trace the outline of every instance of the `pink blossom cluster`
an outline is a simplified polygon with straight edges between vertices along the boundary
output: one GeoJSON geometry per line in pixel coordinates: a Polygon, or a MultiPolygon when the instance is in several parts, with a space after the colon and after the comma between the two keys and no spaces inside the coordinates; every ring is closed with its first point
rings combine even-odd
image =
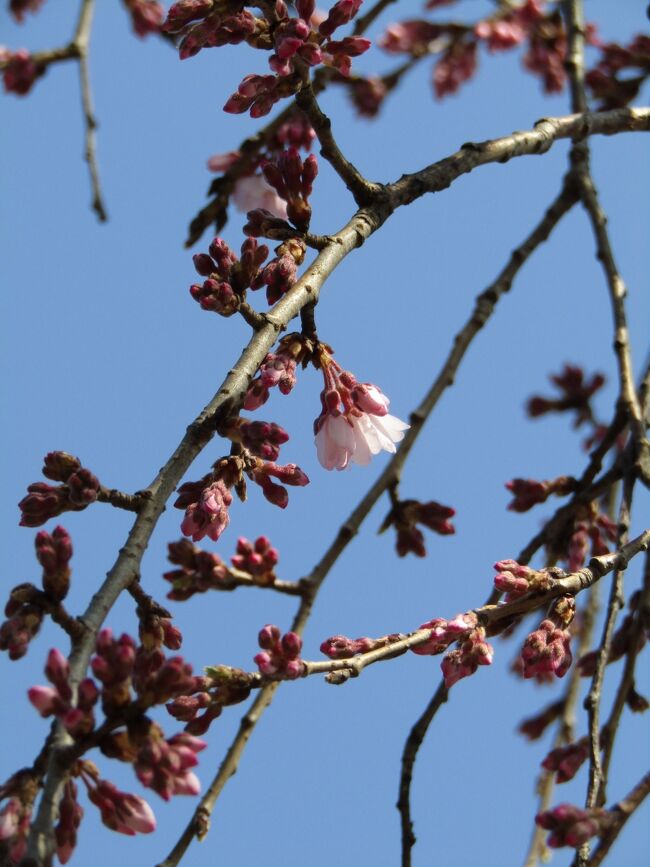
{"type": "Polygon", "coordinates": [[[26,583],[13,587],[5,608],[5,614],[8,619],[0,625],[0,650],[7,650],[11,660],[19,659],[26,654],[30,641],[39,632],[47,603],[59,603],[68,594],[71,571],[68,565],[72,555],[72,545],[69,533],[61,526],[57,526],[51,534],[44,531],[38,533],[35,540],[36,556],[43,569],[42,576],[43,593],[33,585],[26,583]]]}
{"type": "Polygon", "coordinates": [[[295,385],[296,381],[296,369],[299,363],[305,366],[311,354],[310,350],[306,345],[304,338],[297,334],[290,334],[281,340],[277,352],[267,354],[259,368],[258,375],[249,385],[243,406],[247,411],[255,410],[264,404],[268,400],[270,389],[277,386],[282,394],[289,394],[295,385]]]}
{"type": "MultiPolygon", "coordinates": [[[[388,53],[392,54],[407,53],[417,57],[426,53],[431,42],[450,32],[446,25],[438,24],[421,19],[400,21],[389,25],[385,33],[378,42],[379,46],[388,53]]],[[[458,32],[455,28],[452,32],[458,32]]]]}
{"type": "Polygon", "coordinates": [[[575,522],[565,550],[560,552],[560,556],[567,561],[569,572],[576,572],[583,567],[589,553],[593,556],[600,556],[609,552],[611,543],[618,539],[618,527],[606,514],[599,511],[597,503],[594,502],[586,505],[579,513],[579,518],[575,522]]]}
{"type": "Polygon", "coordinates": [[[267,160],[262,164],[262,171],[267,182],[287,204],[286,210],[289,220],[301,231],[307,231],[311,217],[311,207],[308,202],[318,170],[318,163],[315,155],[311,154],[303,161],[296,147],[290,147],[278,154],[275,158],[267,160]]]}
{"type": "Polygon", "coordinates": [[[320,651],[331,659],[346,659],[356,655],[365,653],[391,644],[405,637],[404,635],[397,633],[377,638],[361,637],[356,639],[352,639],[342,635],[335,635],[325,640],[320,646],[320,651]]]}
{"type": "Polygon", "coordinates": [[[191,537],[193,541],[199,541],[207,535],[212,541],[217,541],[230,522],[228,509],[232,502],[232,495],[223,480],[219,479],[205,483],[205,479],[197,482],[189,482],[182,485],[177,489],[179,495],[174,504],[176,508],[185,508],[185,516],[181,524],[181,531],[187,536],[191,537]]]}
{"type": "Polygon", "coordinates": [[[207,746],[206,742],[186,732],[179,733],[168,739],[164,739],[164,734],[157,724],[151,721],[145,742],[138,752],[134,764],[136,775],[143,785],[154,790],[165,800],[170,800],[173,795],[197,795],[200,790],[200,781],[192,769],[198,765],[196,754],[207,746]]]}
{"type": "Polygon", "coordinates": [[[515,478],[506,483],[505,487],[513,494],[513,499],[508,505],[508,510],[524,513],[536,505],[545,502],[551,495],[560,496],[566,496],[574,490],[576,483],[574,477],[560,476],[555,479],[543,481],[539,481],[531,479],[515,478]]]}
{"type": "Polygon", "coordinates": [[[48,655],[45,673],[52,686],[33,686],[27,692],[30,701],[42,717],[55,716],[62,722],[68,733],[77,738],[89,733],[94,728],[95,722],[93,709],[99,697],[99,692],[93,680],[89,678],[82,680],[78,687],[76,705],[72,701],[72,692],[69,682],[69,662],[57,649],[52,649],[48,655]]]}
{"type": "Polygon", "coordinates": [[[387,83],[381,78],[377,76],[371,76],[365,77],[357,76],[341,81],[347,83],[349,96],[359,115],[364,117],[373,118],[377,115],[389,91],[387,83]]]}
{"type": "Polygon", "coordinates": [[[150,34],[159,32],[165,18],[165,12],[163,6],[156,0],[125,0],[126,7],[131,17],[132,25],[135,32],[138,36],[142,38],[150,34]]]}
{"type": "Polygon", "coordinates": [[[166,31],[180,34],[179,52],[181,59],[193,56],[203,48],[246,42],[254,48],[270,51],[269,65],[274,75],[247,75],[225,105],[224,110],[231,113],[250,111],[251,117],[260,117],[268,113],[278,100],[296,93],[301,87],[303,70],[322,64],[333,67],[345,75],[349,75],[352,58],[364,53],[370,45],[369,41],[360,37],[346,37],[338,41],[331,38],[338,28],[353,19],[363,0],[338,0],[325,16],[315,12],[315,0],[297,0],[295,6],[296,16],[291,16],[284,0],[276,0],[272,7],[261,6],[262,17],[256,17],[246,9],[228,10],[203,0],[181,0],[170,7],[164,27],[166,31]]]}
{"type": "Polygon", "coordinates": [[[527,402],[527,411],[530,417],[534,418],[552,412],[575,412],[574,427],[578,427],[586,421],[590,421],[594,418],[591,403],[592,396],[603,386],[605,379],[604,374],[596,373],[588,380],[582,368],[577,366],[566,364],[560,374],[556,374],[549,377],[552,383],[560,391],[560,397],[552,398],[535,395],[527,402]]]}
{"type": "Polygon", "coordinates": [[[549,590],[552,585],[552,578],[546,570],[539,571],[510,559],[495,562],[494,567],[498,572],[494,579],[494,587],[502,593],[507,594],[506,601],[510,601],[529,593],[549,590]]]}
{"type": "Polygon", "coordinates": [[[485,41],[490,52],[495,52],[507,50],[521,43],[535,26],[539,26],[544,16],[544,0],[526,0],[522,4],[501,15],[497,15],[479,22],[474,29],[475,35],[480,39],[485,41]]]}
{"type": "Polygon", "coordinates": [[[602,809],[583,809],[570,804],[560,804],[550,810],[539,813],[535,819],[537,825],[551,832],[547,839],[547,844],[553,848],[568,847],[577,848],[593,837],[602,834],[610,824],[613,818],[612,814],[602,809]]]}
{"type": "Polygon", "coordinates": [[[22,96],[28,94],[36,80],[44,74],[46,70],[45,65],[34,61],[29,51],[25,49],[19,49],[13,52],[3,46],[0,46],[0,62],[3,66],[3,84],[5,92],[22,96]]]}
{"type": "Polygon", "coordinates": [[[570,597],[563,597],[554,607],[549,617],[543,620],[537,629],[527,636],[521,651],[522,673],[524,678],[540,677],[544,678],[549,675],[562,678],[570,668],[572,661],[572,654],[570,646],[571,634],[568,628],[569,617],[561,610],[564,603],[569,611],[575,610],[574,600],[570,597]]]}
{"type": "Polygon", "coordinates": [[[20,526],[36,527],[66,511],[80,511],[96,500],[101,484],[91,471],[83,467],[78,458],[63,452],[50,452],[45,458],[42,472],[48,479],[63,483],[55,487],[41,482],[30,484],[27,489],[28,493],[18,504],[21,513],[20,526]]]}
{"type": "Polygon", "coordinates": [[[366,466],[373,456],[383,450],[396,453],[395,443],[400,442],[409,426],[396,417],[388,414],[389,399],[376,386],[369,383],[359,383],[353,375],[341,368],[324,345],[319,344],[319,361],[324,380],[324,388],[321,394],[322,412],[314,422],[315,440],[319,462],[324,468],[342,470],[352,462],[366,466]]]}
{"type": "Polygon", "coordinates": [[[168,558],[171,563],[181,567],[164,573],[163,578],[172,584],[172,590],[167,594],[167,598],[177,601],[183,601],[198,593],[203,593],[213,589],[222,589],[229,586],[229,571],[220,557],[216,554],[201,550],[195,546],[187,539],[182,539],[168,544],[168,558]]]}
{"type": "Polygon", "coordinates": [[[58,820],[54,830],[57,849],[57,858],[61,864],[67,863],[72,856],[77,843],[77,832],[84,814],[84,810],[79,804],[77,798],[77,783],[70,777],[65,783],[58,807],[58,820]]]}
{"type": "Polygon", "coordinates": [[[399,556],[404,557],[410,552],[419,557],[427,556],[424,535],[416,524],[420,524],[441,535],[448,535],[456,533],[450,519],[456,514],[454,509],[434,501],[423,503],[416,500],[401,500],[393,507],[382,524],[380,533],[392,525],[397,530],[396,541],[396,550],[399,556]]]}
{"type": "Polygon", "coordinates": [[[223,707],[240,703],[249,697],[251,689],[250,685],[251,675],[241,670],[225,666],[206,668],[208,675],[202,684],[198,684],[193,693],[178,696],[166,706],[167,710],[175,719],[185,722],[185,731],[192,735],[202,735],[208,730],[213,720],[221,715],[223,707]]]}
{"type": "Polygon", "coordinates": [[[456,93],[461,85],[473,77],[477,67],[477,43],[473,40],[461,40],[453,41],[443,53],[433,69],[433,85],[436,98],[441,99],[450,94],[456,93]]]}
{"type": "Polygon", "coordinates": [[[289,440],[289,435],[285,429],[273,422],[269,422],[239,418],[235,429],[229,427],[228,432],[229,438],[241,443],[250,453],[266,460],[278,460],[281,446],[289,440]]]}
{"type": "Polygon", "coordinates": [[[643,84],[650,75],[650,35],[638,34],[627,47],[616,43],[600,44],[602,55],[597,65],[586,74],[586,81],[592,92],[593,96],[601,101],[600,110],[623,107],[636,98],[643,84]],[[636,75],[621,77],[618,73],[631,70],[639,70],[636,75]]]}
{"type": "Polygon", "coordinates": [[[279,560],[279,551],[273,547],[269,539],[265,536],[259,536],[254,543],[242,536],[237,540],[236,554],[231,557],[231,563],[236,569],[248,573],[254,579],[255,583],[265,586],[275,583],[275,567],[279,560]]]}
{"type": "Polygon", "coordinates": [[[238,310],[247,288],[258,278],[260,267],[268,255],[268,247],[261,245],[253,238],[247,238],[241,246],[241,258],[238,258],[222,238],[216,236],[209,246],[209,253],[198,253],[193,256],[194,266],[198,274],[207,278],[202,285],[194,284],[190,286],[190,293],[204,310],[212,311],[224,316],[231,316],[238,310]]]}
{"type": "Polygon", "coordinates": [[[278,627],[268,624],[261,629],[258,636],[258,642],[262,651],[255,656],[254,660],[262,674],[278,679],[296,679],[304,673],[304,664],[300,657],[302,646],[302,640],[295,632],[289,632],[283,635],[278,627]]]}
{"type": "MultiPolygon", "coordinates": [[[[26,851],[26,843],[30,825],[32,809],[32,802],[23,797],[16,795],[8,798],[7,802],[0,810],[0,843],[6,848],[9,865],[17,865],[22,859],[26,851]]],[[[3,793],[2,798],[7,797],[3,793]]]]}
{"type": "Polygon", "coordinates": [[[86,786],[89,799],[100,811],[102,821],[109,829],[132,837],[137,833],[150,833],[156,829],[156,819],[148,803],[143,799],[135,795],[118,790],[116,786],[107,780],[100,779],[98,770],[94,764],[86,759],[77,763],[79,776],[86,786]]]}
{"type": "Polygon", "coordinates": [[[472,611],[457,615],[453,620],[448,621],[442,618],[436,618],[421,625],[418,630],[427,629],[431,630],[429,639],[424,643],[410,649],[419,655],[436,655],[445,651],[453,642],[457,642],[457,647],[446,654],[441,663],[445,686],[449,688],[461,679],[474,674],[480,665],[491,665],[493,658],[493,648],[485,639],[485,629],[478,625],[478,619],[472,611]]]}
{"type": "Polygon", "coordinates": [[[560,784],[571,780],[589,756],[588,741],[586,737],[574,743],[551,750],[541,764],[543,768],[556,774],[556,783],[560,784]]]}

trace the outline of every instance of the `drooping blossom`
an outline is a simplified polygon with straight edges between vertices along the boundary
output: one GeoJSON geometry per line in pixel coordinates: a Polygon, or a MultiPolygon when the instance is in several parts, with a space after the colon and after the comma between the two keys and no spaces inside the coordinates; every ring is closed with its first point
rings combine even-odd
{"type": "Polygon", "coordinates": [[[271,186],[262,175],[254,174],[239,179],[235,185],[231,200],[239,211],[245,213],[260,208],[269,212],[274,216],[281,219],[287,219],[287,208],[286,203],[271,186]]]}
{"type": "Polygon", "coordinates": [[[396,453],[395,443],[400,442],[409,426],[396,417],[388,413],[389,400],[378,387],[369,383],[358,383],[354,376],[340,367],[321,345],[320,362],[326,386],[321,394],[322,410],[314,425],[318,459],[322,466],[329,470],[333,469],[342,470],[352,462],[366,466],[373,456],[383,450],[396,453]]]}

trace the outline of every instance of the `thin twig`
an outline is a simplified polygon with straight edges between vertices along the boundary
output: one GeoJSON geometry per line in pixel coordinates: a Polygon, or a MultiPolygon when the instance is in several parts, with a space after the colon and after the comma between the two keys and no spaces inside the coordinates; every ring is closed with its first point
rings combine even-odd
{"type": "Polygon", "coordinates": [[[357,17],[353,31],[354,36],[362,35],[381,14],[387,7],[397,0],[377,0],[377,2],[363,15],[357,17]]]}
{"type": "Polygon", "coordinates": [[[94,0],[83,0],[75,36],[73,41],[79,52],[79,70],[82,108],[85,124],[85,158],[88,165],[93,195],[92,206],[100,222],[106,222],[108,218],[103,199],[96,155],[96,135],[97,123],[94,113],[88,66],[88,58],[92,19],[94,7],[94,0]]]}
{"type": "Polygon", "coordinates": [[[621,678],[609,716],[601,731],[601,739],[603,751],[602,764],[602,788],[604,801],[610,764],[616,735],[621,716],[634,681],[636,661],[641,648],[641,644],[644,627],[650,608],[650,556],[646,556],[643,585],[637,605],[635,619],[629,635],[629,649],[626,656],[621,678]]]}
{"type": "Polygon", "coordinates": [[[328,116],[323,113],[319,105],[311,83],[306,77],[302,86],[295,98],[297,105],[306,114],[310,121],[321,146],[320,153],[330,164],[351,192],[357,204],[361,206],[371,203],[374,198],[382,194],[383,190],[382,185],[368,181],[359,171],[343,154],[335,140],[331,128],[331,122],[328,116]]]}

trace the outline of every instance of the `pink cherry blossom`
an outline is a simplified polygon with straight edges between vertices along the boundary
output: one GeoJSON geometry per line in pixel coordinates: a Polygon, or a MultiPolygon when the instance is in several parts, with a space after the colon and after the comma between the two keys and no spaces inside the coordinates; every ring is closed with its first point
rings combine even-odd
{"type": "Polygon", "coordinates": [[[232,200],[238,210],[244,213],[259,208],[265,209],[277,217],[283,219],[287,219],[287,212],[286,203],[267,182],[262,175],[251,175],[240,179],[236,182],[232,196],[232,200]]]}
{"type": "Polygon", "coordinates": [[[395,453],[395,444],[403,439],[404,432],[409,426],[396,417],[388,414],[381,417],[373,414],[364,413],[357,416],[347,417],[343,415],[326,415],[318,429],[315,440],[318,458],[322,466],[328,469],[345,469],[351,461],[364,466],[369,464],[372,456],[377,454],[382,450],[395,453]]]}

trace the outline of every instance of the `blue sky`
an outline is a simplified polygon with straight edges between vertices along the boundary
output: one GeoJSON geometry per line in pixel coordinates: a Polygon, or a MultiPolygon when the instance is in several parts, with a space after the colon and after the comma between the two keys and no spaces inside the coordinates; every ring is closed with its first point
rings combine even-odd
{"type": "MultiPolygon", "coordinates": [[[[192,252],[208,249],[209,235],[190,252],[182,247],[188,220],[205,201],[207,156],[230,150],[257,127],[248,116],[225,116],[220,108],[246,72],[263,72],[264,58],[241,48],[209,50],[182,64],[164,43],[136,40],[120,4],[98,2],[90,68],[98,119],[98,154],[110,222],[100,226],[90,211],[76,68],[68,63],[50,70],[26,100],[3,96],[2,179],[3,242],[2,389],[6,420],[2,496],[6,588],[39,578],[31,530],[17,528],[16,503],[39,474],[43,455],[54,448],[75,453],[107,485],[133,492],[149,483],[200,408],[209,400],[249,337],[247,325],[204,313],[189,297],[192,252]]],[[[320,641],[333,634],[376,635],[409,630],[436,616],[448,617],[479,604],[489,592],[494,560],[517,555],[550,507],[519,515],[506,511],[508,478],[579,474],[586,459],[566,418],[526,421],[522,407],[530,393],[547,392],[547,376],[568,360],[609,376],[595,404],[607,420],[616,396],[610,305],[585,215],[575,209],[525,268],[492,322],[479,336],[405,466],[401,495],[455,506],[457,535],[427,538],[428,558],[396,558],[391,534],[375,534],[389,504],[382,500],[328,577],[305,635],[305,658],[318,658],[320,641]]],[[[439,660],[410,655],[366,671],[360,679],[337,689],[316,678],[282,687],[251,741],[215,812],[212,833],[186,860],[195,867],[217,864],[388,867],[398,862],[397,780],[403,739],[439,681],[439,660]]],[[[559,189],[569,145],[561,142],[548,154],[480,168],[445,191],[401,210],[357,252],[346,259],[325,286],[317,310],[318,334],[334,347],[339,364],[388,393],[393,413],[405,418],[428,388],[478,293],[492,280],[559,189]]],[[[415,770],[413,808],[418,840],[413,863],[471,867],[479,856],[484,867],[522,863],[535,810],[534,779],[547,742],[530,745],[513,733],[519,721],[557,696],[562,685],[544,688],[517,681],[507,672],[517,640],[497,641],[494,665],[459,683],[428,734],[415,770]]],[[[541,116],[568,114],[567,95],[545,97],[514,53],[480,58],[479,76],[442,104],[431,99],[427,62],[412,72],[375,122],[356,119],[339,88],[322,97],[342,149],[369,178],[387,181],[451,153],[462,143],[528,128],[541,116]]],[[[280,551],[279,577],[295,580],[308,572],[388,458],[342,473],[328,473],[317,464],[311,423],[320,410],[318,375],[308,369],[289,398],[274,394],[258,416],[283,424],[292,436],[282,455],[305,469],[313,484],[290,492],[290,506],[282,513],[253,490],[247,504],[233,506],[231,526],[213,548],[228,559],[239,536],[268,535],[280,551]]],[[[642,135],[593,140],[593,172],[609,217],[613,247],[629,291],[628,312],[636,373],[646,362],[650,300],[647,266],[649,160],[642,135]]],[[[185,636],[183,654],[195,665],[225,663],[252,669],[258,628],[269,622],[288,628],[295,602],[270,592],[241,590],[170,605],[185,636]]],[[[26,688],[40,682],[48,648],[68,649],[57,630],[47,625],[19,663],[2,659],[4,752],[1,778],[32,761],[49,727],[27,702],[26,688]]],[[[75,863],[152,865],[169,852],[195,804],[180,796],[168,805],[148,793],[160,825],[156,835],[129,840],[104,828],[88,804],[75,863]]],[[[62,518],[75,543],[70,610],[81,611],[113,562],[132,517],[102,505],[62,518]]],[[[66,43],[74,26],[75,5],[52,0],[20,29],[2,13],[0,43],[34,50],[66,43]]],[[[627,713],[617,747],[609,790],[611,801],[627,792],[648,765],[647,720],[627,713]]],[[[344,224],[354,209],[349,195],[323,161],[313,194],[314,232],[330,233],[344,224]]],[[[643,2],[592,0],[585,5],[606,39],[626,39],[647,27],[643,2]]],[[[143,562],[143,587],[163,599],[166,543],[179,538],[180,511],[167,509],[143,562]]],[[[229,709],[212,727],[198,773],[207,784],[239,722],[242,707],[229,709]]],[[[647,807],[631,820],[610,858],[612,867],[642,863],[648,842],[647,807]]],[[[130,769],[99,757],[102,773],[121,787],[144,795],[130,769]]],[[[106,623],[117,631],[136,631],[132,599],[121,599],[106,623]]],[[[420,15],[420,3],[406,2],[388,10],[370,35],[378,35],[389,21],[420,15]]],[[[187,476],[198,479],[228,447],[213,440],[187,476]]],[[[583,802],[585,771],[557,791],[556,800],[583,802]]],[[[376,50],[355,63],[357,69],[386,71],[395,61],[376,50]]],[[[647,527],[649,494],[639,490],[631,533],[647,527]]],[[[235,214],[223,236],[238,248],[243,220],[235,214]]],[[[492,4],[470,0],[457,13],[475,19],[492,4]]],[[[639,584],[640,562],[634,562],[625,581],[629,594],[639,584]]],[[[648,695],[650,679],[641,659],[637,686],[648,695]]],[[[619,677],[619,665],[610,667],[608,697],[619,677]]],[[[553,864],[570,864],[570,853],[559,851],[553,864]]]]}

